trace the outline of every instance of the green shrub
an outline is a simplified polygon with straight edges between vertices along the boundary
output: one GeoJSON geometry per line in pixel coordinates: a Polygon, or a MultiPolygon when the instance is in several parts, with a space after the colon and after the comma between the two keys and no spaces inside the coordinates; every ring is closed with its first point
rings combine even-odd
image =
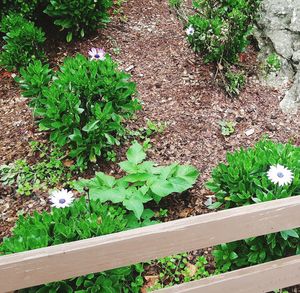
{"type": "MultiPolygon", "coordinates": [[[[113,145],[119,145],[119,138],[126,133],[122,122],[131,117],[141,106],[137,100],[132,98],[136,91],[135,83],[129,81],[129,75],[117,70],[117,64],[108,56],[102,61],[92,61],[81,55],[75,57],[66,59],[64,63],[54,77],[52,82],[49,87],[42,90],[42,97],[37,96],[35,100],[36,108],[34,112],[36,116],[41,117],[39,124],[41,130],[47,130],[51,131],[50,140],[61,147],[65,146],[70,149],[69,155],[73,158],[77,158],[78,164],[83,164],[84,160],[88,157],[90,161],[95,162],[97,157],[103,155],[104,158],[113,145]]],[[[36,77],[37,80],[42,80],[41,84],[49,79],[44,77],[48,75],[48,67],[42,69],[40,66],[41,77],[36,77]]],[[[23,75],[25,84],[30,82],[31,73],[27,70],[27,76],[23,75]]]]}
{"type": "MultiPolygon", "coordinates": [[[[7,254],[25,251],[69,242],[113,233],[126,230],[128,223],[125,212],[123,209],[101,204],[99,201],[92,201],[88,205],[83,197],[79,200],[74,202],[72,206],[61,209],[54,208],[51,213],[44,212],[40,214],[36,213],[32,216],[25,217],[20,216],[13,231],[13,235],[5,239],[0,246],[0,254],[7,254]]],[[[105,293],[114,292],[138,292],[142,284],[142,278],[140,274],[142,270],[142,265],[127,267],[71,279],[68,280],[22,290],[21,292],[57,292],[61,293],[72,292],[101,292],[105,293]]]]}
{"type": "Polygon", "coordinates": [[[13,0],[9,1],[4,0],[3,6],[5,11],[10,11],[20,13],[25,17],[33,20],[42,25],[46,28],[49,27],[49,23],[56,25],[59,30],[67,34],[67,41],[71,41],[73,36],[82,37],[87,33],[94,31],[108,22],[109,22],[109,10],[113,4],[113,0],[35,0],[13,0]]]}
{"type": "MultiPolygon", "coordinates": [[[[207,187],[216,194],[216,201],[211,208],[217,208],[219,207],[230,208],[294,196],[300,195],[300,148],[289,144],[282,144],[273,142],[269,140],[263,140],[250,149],[237,151],[232,154],[227,153],[227,162],[219,164],[212,172],[212,179],[207,183],[207,187]],[[275,183],[271,181],[268,175],[271,166],[277,166],[277,164],[284,166],[292,172],[294,177],[289,184],[281,185],[275,183]]],[[[248,239],[218,246],[214,252],[216,263],[218,268],[223,271],[264,262],[272,260],[289,255],[300,253],[299,236],[300,238],[300,229],[296,229],[273,234],[248,239]]]]}
{"type": "Polygon", "coordinates": [[[275,53],[269,54],[265,62],[265,70],[267,74],[268,74],[272,72],[278,72],[281,68],[281,62],[279,56],[275,53]]]}
{"type": "Polygon", "coordinates": [[[247,38],[251,32],[253,19],[254,19],[260,0],[195,0],[194,3],[195,14],[189,17],[188,25],[194,29],[193,33],[190,33],[188,37],[192,47],[197,52],[201,52],[205,54],[205,61],[208,62],[215,61],[219,62],[224,59],[230,62],[236,61],[238,53],[242,52],[248,44],[247,38]]]}
{"type": "Polygon", "coordinates": [[[135,216],[139,219],[143,213],[144,209],[144,203],[152,201],[159,203],[162,198],[174,193],[181,193],[192,187],[200,174],[194,167],[185,165],[180,165],[176,163],[164,167],[160,166],[156,166],[154,162],[150,161],[145,161],[146,155],[142,147],[139,143],[134,143],[128,150],[126,154],[128,160],[120,163],[119,165],[128,175],[118,179],[100,172],[96,174],[95,178],[88,180],[81,180],[74,186],[82,193],[87,186],[91,199],[98,199],[102,202],[110,201],[114,203],[122,203],[126,209],[134,212],[135,216]]]}
{"type": "Polygon", "coordinates": [[[67,40],[71,41],[73,34],[77,36],[83,37],[86,32],[90,32],[96,30],[100,25],[108,22],[109,20],[108,9],[112,6],[113,2],[112,0],[96,0],[98,1],[90,0],[53,0],[48,3],[45,13],[54,19],[54,24],[58,26],[63,30],[66,30],[68,33],[67,40]]]}
{"type": "Polygon", "coordinates": [[[45,36],[41,29],[37,28],[32,22],[26,20],[19,15],[15,14],[10,14],[3,18],[0,25],[0,30],[6,35],[4,36],[5,44],[3,50],[0,54],[0,65],[8,69],[9,70],[18,69],[23,66],[27,66],[32,60],[45,58],[44,52],[41,48],[45,40],[45,36]]]}
{"type": "Polygon", "coordinates": [[[30,98],[30,107],[34,107],[38,106],[38,101],[41,99],[43,90],[45,90],[49,84],[54,74],[52,70],[50,69],[48,64],[44,65],[42,63],[40,60],[35,60],[27,66],[29,67],[19,69],[21,77],[15,77],[15,81],[19,83],[22,90],[22,96],[30,98]]]}

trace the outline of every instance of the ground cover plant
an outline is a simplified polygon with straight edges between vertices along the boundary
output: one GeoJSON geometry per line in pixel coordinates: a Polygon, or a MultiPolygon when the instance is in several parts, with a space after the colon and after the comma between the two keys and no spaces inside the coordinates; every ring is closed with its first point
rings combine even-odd
{"type": "Polygon", "coordinates": [[[43,31],[39,28],[34,25],[34,23],[25,19],[21,15],[15,14],[10,14],[3,18],[0,24],[0,31],[5,34],[3,38],[4,38],[5,43],[0,54],[0,65],[11,71],[27,65],[33,60],[38,59],[44,59],[45,55],[42,47],[45,41],[45,35],[43,31]]]}
{"type": "Polygon", "coordinates": [[[98,199],[103,202],[121,203],[128,211],[132,211],[139,220],[144,211],[144,204],[154,200],[158,204],[161,199],[173,193],[181,193],[192,187],[199,175],[199,173],[196,168],[186,165],[180,165],[176,163],[166,166],[157,166],[153,161],[145,161],[146,155],[141,144],[135,143],[126,152],[127,160],[119,163],[120,168],[126,173],[126,176],[116,179],[115,177],[107,175],[102,172],[98,172],[94,178],[88,180],[84,179],[76,183],[75,186],[81,193],[88,189],[90,199],[98,199]]]}
{"type": "MultiPolygon", "coordinates": [[[[112,233],[122,231],[128,229],[128,222],[126,212],[123,208],[106,205],[102,205],[99,201],[91,201],[87,203],[84,198],[74,201],[72,205],[62,208],[61,200],[71,199],[71,195],[59,193],[61,197],[57,203],[58,207],[53,208],[51,213],[45,212],[26,217],[20,216],[13,231],[13,235],[5,239],[0,246],[0,257],[7,254],[19,252],[50,246],[112,233]]],[[[89,274],[89,275],[21,290],[21,292],[59,292],[63,293],[70,292],[138,292],[143,282],[141,277],[142,265],[137,265],[95,274],[89,274]]]]}
{"type": "Polygon", "coordinates": [[[32,164],[23,159],[17,160],[10,164],[0,166],[0,182],[4,185],[14,187],[16,188],[16,194],[30,196],[37,191],[47,191],[51,188],[59,186],[63,187],[71,185],[72,176],[79,171],[79,167],[72,163],[68,168],[64,162],[66,156],[63,152],[56,148],[49,148],[47,145],[36,142],[31,142],[33,154],[38,157],[38,161],[32,164]]]}
{"type": "Polygon", "coordinates": [[[76,158],[79,165],[84,165],[86,161],[96,162],[97,157],[106,157],[112,146],[120,144],[120,140],[126,133],[123,122],[141,108],[139,102],[134,96],[136,92],[136,84],[130,81],[130,75],[118,70],[117,65],[103,50],[95,49],[89,53],[93,56],[91,60],[79,54],[74,57],[66,58],[60,69],[53,76],[47,65],[43,66],[38,62],[31,64],[27,70],[21,71],[22,78],[18,79],[25,95],[31,99],[31,104],[34,108],[34,114],[39,120],[39,126],[42,131],[51,131],[50,140],[58,146],[68,148],[70,158],[76,158]]]}
{"type": "MultiPolygon", "coordinates": [[[[230,208],[262,202],[294,196],[300,195],[300,169],[299,165],[300,155],[300,148],[291,144],[281,144],[265,139],[258,143],[252,148],[246,150],[242,149],[233,153],[228,153],[226,163],[219,164],[212,172],[212,179],[207,183],[207,187],[215,193],[216,201],[210,208],[230,208]]],[[[217,268],[223,271],[229,270],[265,262],[283,257],[300,253],[300,247],[299,243],[300,233],[300,229],[295,229],[263,236],[250,238],[245,240],[239,241],[218,246],[213,253],[216,261],[217,268]]]]}

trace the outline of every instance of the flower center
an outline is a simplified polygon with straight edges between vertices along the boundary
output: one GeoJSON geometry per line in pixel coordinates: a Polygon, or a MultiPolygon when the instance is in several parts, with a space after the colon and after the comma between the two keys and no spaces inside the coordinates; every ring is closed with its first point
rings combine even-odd
{"type": "Polygon", "coordinates": [[[65,199],[61,198],[59,201],[60,204],[63,204],[67,201],[65,199]]]}
{"type": "Polygon", "coordinates": [[[277,175],[279,178],[283,178],[284,176],[285,175],[281,172],[278,172],[277,175]]]}
{"type": "Polygon", "coordinates": [[[100,56],[101,55],[97,54],[96,53],[95,58],[99,58],[100,56]]]}

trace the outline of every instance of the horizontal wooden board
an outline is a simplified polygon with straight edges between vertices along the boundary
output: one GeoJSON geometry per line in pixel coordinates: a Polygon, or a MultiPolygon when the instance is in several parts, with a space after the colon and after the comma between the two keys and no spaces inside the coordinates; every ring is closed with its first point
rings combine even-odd
{"type": "Polygon", "coordinates": [[[176,286],[155,291],[157,293],[205,293],[262,293],[272,291],[276,289],[280,289],[299,284],[300,282],[300,255],[298,255],[267,263],[223,274],[200,280],[191,282],[176,286]]]}
{"type": "Polygon", "coordinates": [[[300,227],[300,196],[289,198],[202,215],[118,233],[40,249],[0,257],[0,292],[4,292],[32,286],[49,282],[61,280],[90,273],[103,271],[174,254],[212,246],[218,244],[293,228],[300,227]]]}

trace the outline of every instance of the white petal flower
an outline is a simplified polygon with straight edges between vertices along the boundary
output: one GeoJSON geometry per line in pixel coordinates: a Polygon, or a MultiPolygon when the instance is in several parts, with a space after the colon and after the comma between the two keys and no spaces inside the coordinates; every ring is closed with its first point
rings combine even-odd
{"type": "Polygon", "coordinates": [[[105,60],[105,56],[106,54],[104,50],[105,49],[97,48],[91,48],[91,49],[88,53],[91,58],[91,60],[103,60],[101,61],[105,60]]]}
{"type": "Polygon", "coordinates": [[[267,174],[268,178],[275,184],[277,184],[280,186],[282,186],[287,185],[292,183],[294,177],[292,172],[290,170],[283,166],[279,164],[275,165],[277,166],[271,166],[267,174]]]}
{"type": "Polygon", "coordinates": [[[189,36],[194,34],[195,31],[192,25],[190,25],[186,30],[186,34],[189,36]]]}
{"type": "Polygon", "coordinates": [[[56,190],[51,192],[51,196],[49,198],[52,204],[51,206],[53,207],[60,208],[64,208],[70,206],[74,199],[73,197],[73,193],[72,192],[65,189],[61,189],[63,190],[56,190]]]}

